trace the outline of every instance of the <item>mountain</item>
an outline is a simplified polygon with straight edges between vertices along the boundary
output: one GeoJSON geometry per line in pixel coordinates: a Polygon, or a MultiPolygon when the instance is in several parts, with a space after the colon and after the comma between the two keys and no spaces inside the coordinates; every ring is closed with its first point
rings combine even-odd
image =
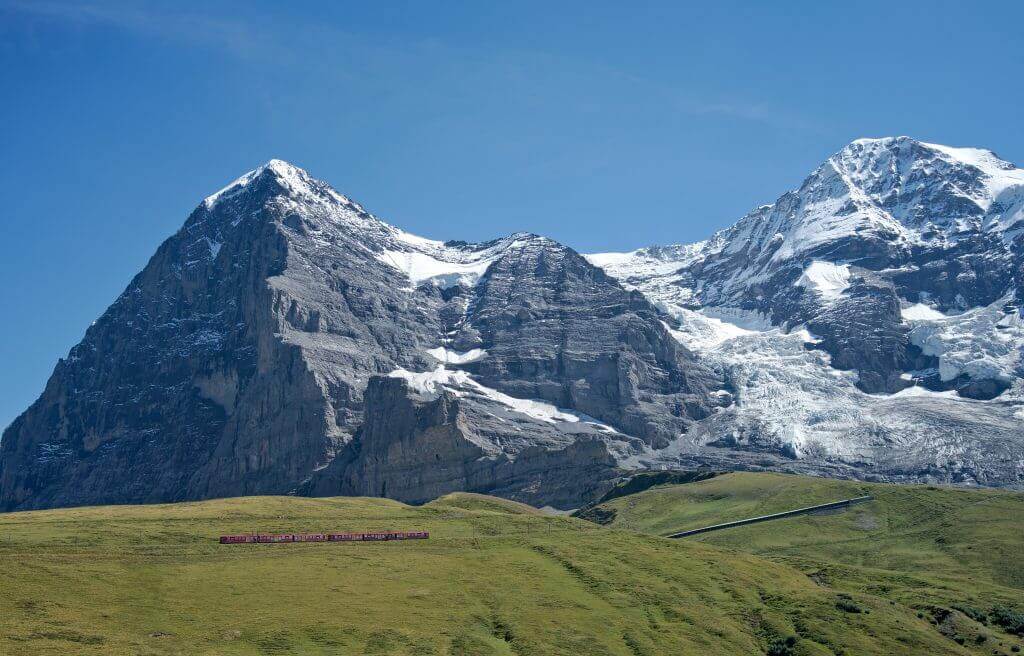
{"type": "Polygon", "coordinates": [[[1019,485],[1024,478],[1020,354],[1024,341],[1019,306],[1024,205],[1024,172],[985,150],[939,146],[902,137],[855,140],[816,169],[800,186],[701,243],[588,256],[627,287],[641,292],[680,323],[674,335],[726,375],[737,402],[679,442],[690,448],[716,446],[762,454],[777,452],[842,473],[848,466],[888,479],[933,478],[955,482],[1019,485]]]}
{"type": "Polygon", "coordinates": [[[412,236],[373,217],[360,206],[294,166],[275,159],[204,200],[56,368],[40,398],[5,431],[0,447],[0,510],[86,504],[173,501],[234,495],[287,493],[372,494],[420,502],[454,490],[492,491],[533,503],[570,507],[601,493],[619,474],[618,461],[647,449],[663,447],[727,401],[720,379],[672,336],[655,307],[639,292],[631,292],[569,248],[535,235],[519,234],[483,244],[443,243],[412,236]]]}
{"type": "Polygon", "coordinates": [[[204,200],[55,369],[41,397],[6,430],[0,443],[0,509],[185,500],[247,494],[374,495],[418,503],[458,489],[492,493],[532,504],[571,508],[596,499],[633,469],[700,466],[783,470],[841,476],[1019,486],[1024,484],[1019,355],[1024,336],[1017,306],[1022,248],[1017,225],[1024,216],[1024,173],[987,151],[930,145],[903,138],[855,141],[817,168],[802,186],[701,243],[584,256],[548,238],[521,233],[484,243],[440,242],[411,235],[372,216],[358,204],[288,163],[274,159],[204,200]]]}

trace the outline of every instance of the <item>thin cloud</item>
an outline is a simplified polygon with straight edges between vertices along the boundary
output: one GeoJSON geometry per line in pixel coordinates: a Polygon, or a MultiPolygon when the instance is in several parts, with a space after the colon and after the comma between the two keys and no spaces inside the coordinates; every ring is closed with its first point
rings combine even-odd
{"type": "Polygon", "coordinates": [[[3,10],[41,19],[81,26],[108,26],[145,36],[154,37],[181,44],[203,46],[225,51],[239,57],[249,59],[267,54],[268,40],[262,37],[244,22],[203,15],[155,10],[151,7],[135,4],[107,3],[78,3],[14,0],[8,0],[0,4],[3,10]]]}
{"type": "Polygon", "coordinates": [[[697,116],[714,116],[761,123],[771,127],[783,129],[796,129],[804,131],[824,132],[827,128],[818,121],[812,119],[805,115],[771,106],[763,102],[746,103],[742,102],[729,102],[695,103],[691,101],[683,101],[684,111],[697,116]]]}
{"type": "Polygon", "coordinates": [[[706,114],[738,118],[755,121],[771,121],[775,114],[763,104],[710,103],[702,105],[694,105],[689,110],[696,114],[706,114]]]}
{"type": "Polygon", "coordinates": [[[760,123],[773,128],[817,132],[826,131],[826,126],[797,111],[787,110],[762,101],[750,101],[731,99],[708,99],[696,98],[679,88],[639,75],[612,67],[603,67],[600,73],[610,79],[617,80],[624,84],[632,85],[636,90],[652,100],[656,99],[681,113],[697,117],[712,117],[732,119],[738,121],[760,123]]]}
{"type": "MultiPolygon", "coordinates": [[[[631,89],[632,93],[680,113],[696,117],[711,117],[758,123],[778,129],[822,132],[826,127],[799,112],[758,101],[748,102],[742,99],[697,98],[678,88],[612,67],[599,65],[558,54],[534,50],[505,50],[477,59],[477,67],[465,63],[474,60],[474,53],[459,52],[459,48],[429,40],[405,40],[398,44],[366,39],[333,26],[320,23],[272,20],[258,21],[168,10],[144,3],[102,2],[65,2],[58,0],[0,0],[0,9],[39,19],[81,26],[106,26],[180,45],[215,49],[244,60],[272,60],[277,65],[293,66],[332,61],[332,75],[353,75],[361,68],[372,69],[388,65],[407,70],[416,70],[440,54],[466,77],[472,70],[509,79],[509,83],[529,88],[535,73],[568,67],[579,80],[589,80],[596,84],[615,84],[631,89]],[[530,69],[528,74],[521,73],[524,66],[530,69]]],[[[586,103],[587,93],[577,97],[559,99],[572,104],[586,103]]],[[[600,111],[602,102],[596,101],[590,109],[600,111]]]]}

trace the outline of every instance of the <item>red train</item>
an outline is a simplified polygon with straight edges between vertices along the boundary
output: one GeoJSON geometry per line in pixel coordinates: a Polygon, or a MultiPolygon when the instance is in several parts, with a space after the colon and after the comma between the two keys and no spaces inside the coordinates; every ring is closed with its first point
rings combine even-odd
{"type": "Polygon", "coordinates": [[[224,535],[219,538],[220,544],[257,543],[325,542],[376,541],[406,540],[413,539],[429,539],[429,531],[383,531],[381,532],[354,533],[276,534],[254,534],[224,535]]]}

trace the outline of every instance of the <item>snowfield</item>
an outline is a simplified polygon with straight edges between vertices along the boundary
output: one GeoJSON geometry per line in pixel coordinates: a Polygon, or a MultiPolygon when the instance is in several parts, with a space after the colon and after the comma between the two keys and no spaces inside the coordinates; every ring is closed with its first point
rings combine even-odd
{"type": "Polygon", "coordinates": [[[592,424],[604,430],[615,432],[613,429],[584,414],[560,408],[543,401],[513,397],[478,383],[466,371],[445,369],[444,365],[438,365],[434,370],[426,372],[412,372],[402,369],[391,371],[388,376],[405,380],[411,389],[428,398],[436,398],[441,392],[446,390],[456,396],[476,395],[485,397],[513,411],[544,422],[553,423],[563,422],[572,423],[582,422],[592,424]]]}
{"type": "Polygon", "coordinates": [[[834,300],[840,297],[849,286],[850,272],[849,265],[814,260],[805,270],[795,284],[816,291],[823,299],[834,300]]]}
{"type": "Polygon", "coordinates": [[[945,314],[924,303],[911,304],[901,308],[901,315],[905,321],[909,322],[922,321],[928,321],[946,318],[945,314]]]}
{"type": "Polygon", "coordinates": [[[478,348],[463,352],[448,349],[444,347],[437,347],[427,351],[430,355],[446,365],[449,364],[464,364],[476,361],[481,359],[487,355],[486,350],[478,348]]]}
{"type": "Polygon", "coordinates": [[[956,315],[926,316],[925,312],[904,313],[904,319],[912,325],[910,340],[926,354],[938,356],[941,381],[951,381],[964,373],[974,379],[992,379],[1010,382],[1019,376],[1022,346],[1024,346],[1024,323],[1016,309],[1008,312],[1005,308],[1013,299],[1009,296],[984,307],[975,308],[956,315]]]}
{"type": "Polygon", "coordinates": [[[502,256],[508,249],[517,247],[532,236],[521,233],[480,245],[468,245],[460,242],[451,244],[424,238],[393,228],[391,246],[376,254],[379,260],[407,275],[413,287],[426,283],[445,289],[458,285],[469,287],[476,285],[492,263],[502,256]]]}
{"type": "MultiPolygon", "coordinates": [[[[820,460],[852,463],[874,461],[882,467],[902,468],[909,463],[922,468],[963,468],[981,472],[992,465],[985,449],[1009,459],[1018,458],[1013,441],[1001,441],[1005,431],[1013,431],[1024,412],[1020,385],[993,401],[963,400],[954,391],[935,392],[914,386],[893,395],[869,395],[856,388],[856,373],[831,368],[828,355],[808,347],[814,339],[805,329],[786,333],[779,328],[753,330],[734,325],[723,330],[724,320],[696,311],[676,309],[677,314],[686,318],[687,331],[673,331],[677,339],[725,371],[734,389],[734,405],[707,419],[665,449],[623,459],[623,466],[668,467],[707,461],[709,448],[748,449],[755,452],[778,452],[796,461],[812,456],[820,460]]],[[[727,317],[728,312],[715,308],[708,311],[727,317]]],[[[1023,472],[1024,460],[1015,465],[1023,472]]],[[[961,482],[984,482],[969,478],[961,482]]]]}

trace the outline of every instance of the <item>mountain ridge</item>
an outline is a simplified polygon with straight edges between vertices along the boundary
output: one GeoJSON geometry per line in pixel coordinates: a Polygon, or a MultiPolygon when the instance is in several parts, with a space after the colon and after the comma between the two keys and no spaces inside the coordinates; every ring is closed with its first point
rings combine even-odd
{"type": "Polygon", "coordinates": [[[293,164],[272,159],[204,199],[56,369],[39,400],[9,426],[0,442],[0,507],[10,509],[91,503],[179,500],[243,494],[380,494],[412,502],[463,489],[567,508],[594,499],[632,469],[706,465],[901,480],[1020,485],[1023,478],[1019,356],[1024,334],[1016,300],[1023,252],[1016,228],[1024,204],[1018,169],[985,151],[942,147],[893,138],[855,141],[818,167],[801,186],[700,243],[585,256],[549,238],[522,232],[480,243],[428,240],[390,225],[293,164]],[[411,378],[439,370],[437,396],[423,394],[411,378]]]}
{"type": "MultiPolygon", "coordinates": [[[[575,435],[577,425],[548,428],[546,422],[507,406],[499,415],[476,407],[530,393],[538,399],[622,422],[642,439],[661,444],[717,401],[683,367],[713,379],[657,322],[654,308],[575,253],[548,239],[521,234],[480,245],[425,240],[390,226],[296,167],[274,159],[204,200],[54,372],[41,398],[11,425],[0,444],[0,502],[6,509],[74,504],[204,498],[245,493],[286,493],[322,486],[329,476],[338,494],[357,484],[346,468],[392,470],[387,463],[361,461],[365,389],[396,371],[424,371],[474,349],[487,357],[458,365],[474,368],[490,393],[455,399],[440,413],[421,415],[436,426],[404,426],[416,435],[448,434],[433,463],[448,463],[452,476],[439,484],[441,493],[461,489],[464,480],[477,480],[479,489],[512,485],[497,468],[511,456],[521,492],[533,501],[539,478],[579,467],[589,481],[596,465],[614,479],[605,442],[630,450],[637,438],[600,430],[597,450],[570,448],[562,460],[515,437],[524,429],[557,452],[573,446],[574,438],[546,441],[545,435],[575,435]],[[483,455],[462,446],[489,442],[500,445],[483,455]],[[512,348],[487,348],[499,333],[512,348]]],[[[397,411],[403,394],[376,394],[373,399],[397,411]]]]}

